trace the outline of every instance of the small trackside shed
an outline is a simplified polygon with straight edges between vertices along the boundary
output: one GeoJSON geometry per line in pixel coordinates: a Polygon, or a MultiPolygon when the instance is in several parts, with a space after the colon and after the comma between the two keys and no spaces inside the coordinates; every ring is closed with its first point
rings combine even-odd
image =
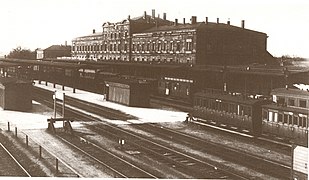
{"type": "Polygon", "coordinates": [[[32,109],[32,82],[30,81],[24,81],[13,78],[5,78],[1,77],[0,80],[0,107],[4,109],[5,110],[26,111],[32,109]]]}
{"type": "Polygon", "coordinates": [[[108,88],[107,100],[110,101],[129,106],[138,107],[149,107],[150,101],[150,97],[151,87],[150,83],[142,80],[132,79],[125,79],[116,78],[105,81],[105,84],[108,88]]]}

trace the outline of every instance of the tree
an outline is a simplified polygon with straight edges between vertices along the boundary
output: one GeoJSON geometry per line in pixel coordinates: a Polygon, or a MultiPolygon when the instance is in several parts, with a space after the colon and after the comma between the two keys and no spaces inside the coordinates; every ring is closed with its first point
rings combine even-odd
{"type": "Polygon", "coordinates": [[[12,50],[7,56],[7,58],[11,58],[24,59],[35,59],[36,55],[35,52],[28,49],[24,49],[19,46],[18,47],[12,50]]]}

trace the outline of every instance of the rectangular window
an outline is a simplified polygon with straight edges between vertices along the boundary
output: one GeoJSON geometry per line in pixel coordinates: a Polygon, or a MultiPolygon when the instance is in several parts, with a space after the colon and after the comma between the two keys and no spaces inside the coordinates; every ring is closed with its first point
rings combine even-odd
{"type": "Polygon", "coordinates": [[[161,48],[161,42],[158,43],[158,47],[157,51],[161,51],[162,46],[161,48]]]}
{"type": "Polygon", "coordinates": [[[267,120],[268,118],[267,114],[268,116],[268,114],[267,110],[264,110],[263,108],[262,115],[263,120],[267,120]]]}
{"type": "Polygon", "coordinates": [[[283,97],[277,96],[277,102],[279,105],[283,105],[285,102],[285,98],[283,97]]]}
{"type": "Polygon", "coordinates": [[[300,99],[299,102],[299,107],[306,108],[307,107],[307,103],[306,100],[304,100],[300,99]]]}
{"type": "Polygon", "coordinates": [[[289,98],[288,101],[288,105],[291,106],[295,106],[295,99],[293,98],[289,98]]]}
{"type": "Polygon", "coordinates": [[[180,42],[177,42],[176,47],[176,51],[180,51],[180,42]]]}
{"type": "Polygon", "coordinates": [[[186,50],[188,51],[192,51],[192,39],[187,39],[186,42],[186,50]]]}
{"type": "Polygon", "coordinates": [[[289,113],[288,117],[289,119],[288,120],[288,124],[292,125],[293,123],[293,115],[290,115],[289,113]]]}
{"type": "Polygon", "coordinates": [[[288,114],[284,114],[284,118],[283,123],[286,123],[287,125],[288,121],[288,114]]]}
{"type": "Polygon", "coordinates": [[[297,114],[294,114],[293,120],[293,124],[299,126],[299,119],[297,114]]]}
{"type": "Polygon", "coordinates": [[[281,113],[279,113],[278,118],[278,122],[284,123],[283,122],[283,114],[281,113]]]}
{"type": "Polygon", "coordinates": [[[302,126],[305,128],[309,127],[308,126],[307,121],[307,117],[305,116],[306,117],[302,117],[302,126]]]}
{"type": "Polygon", "coordinates": [[[271,121],[272,123],[273,119],[273,112],[270,111],[268,117],[268,121],[271,121]]]}
{"type": "Polygon", "coordinates": [[[146,46],[146,51],[149,51],[150,44],[148,42],[146,46]]]}
{"type": "Polygon", "coordinates": [[[276,112],[274,112],[274,122],[278,122],[278,113],[276,112]]]}

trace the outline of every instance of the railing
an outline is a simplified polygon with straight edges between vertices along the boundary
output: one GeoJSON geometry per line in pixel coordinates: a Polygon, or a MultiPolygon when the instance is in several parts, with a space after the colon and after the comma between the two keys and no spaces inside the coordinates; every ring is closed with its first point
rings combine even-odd
{"type": "Polygon", "coordinates": [[[17,126],[8,122],[7,123],[7,132],[11,135],[21,143],[25,143],[26,147],[33,150],[37,153],[36,155],[38,156],[41,161],[41,162],[46,163],[52,167],[55,167],[54,170],[55,175],[58,176],[81,177],[83,176],[80,174],[71,167],[65,162],[59,158],[53,153],[49,151],[47,147],[45,147],[40,143],[36,141],[32,138],[26,133],[20,130],[18,130],[17,126]],[[12,125],[14,130],[13,132],[12,130],[12,125]]]}

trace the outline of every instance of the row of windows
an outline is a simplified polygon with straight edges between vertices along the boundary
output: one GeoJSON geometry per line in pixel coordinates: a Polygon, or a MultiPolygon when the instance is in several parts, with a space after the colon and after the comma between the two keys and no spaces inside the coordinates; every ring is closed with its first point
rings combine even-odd
{"type": "MultiPolygon", "coordinates": [[[[164,41],[165,42],[158,41],[158,42],[138,43],[133,43],[132,47],[132,51],[153,51],[151,52],[160,51],[167,51],[174,52],[174,51],[178,52],[182,50],[183,49],[186,51],[192,51],[193,49],[193,44],[192,39],[188,39],[183,43],[179,41],[175,42],[171,41],[170,42],[164,41]]],[[[128,44],[126,43],[125,42],[122,46],[120,43],[109,44],[103,43],[105,44],[89,45],[76,45],[72,47],[72,51],[119,51],[123,50],[127,51],[128,49],[128,44]]]]}
{"type": "Polygon", "coordinates": [[[132,51],[153,51],[151,52],[160,51],[174,51],[179,52],[183,48],[187,51],[192,51],[193,49],[192,39],[186,39],[188,40],[184,43],[179,42],[181,41],[173,42],[174,41],[166,42],[168,41],[160,42],[162,41],[157,42],[153,42],[143,43],[139,44],[133,43],[132,47],[132,51]]]}
{"type": "Polygon", "coordinates": [[[251,107],[249,106],[238,104],[232,103],[228,103],[218,99],[195,99],[195,105],[202,107],[208,108],[224,112],[234,113],[238,115],[245,116],[245,115],[250,116],[252,116],[251,107]]]}
{"type": "Polygon", "coordinates": [[[78,46],[73,46],[72,50],[75,51],[120,51],[122,50],[127,51],[128,49],[128,44],[126,43],[122,44],[124,45],[118,44],[114,43],[116,44],[109,44],[93,45],[86,45],[82,46],[76,45],[78,46]]]}
{"type": "Polygon", "coordinates": [[[194,63],[193,59],[189,58],[164,58],[156,57],[158,58],[154,57],[132,57],[133,61],[140,62],[151,62],[164,63],[179,64],[177,63],[186,64],[192,64],[194,63]]]}
{"type": "Polygon", "coordinates": [[[307,107],[307,101],[306,99],[302,99],[290,98],[292,97],[287,98],[279,96],[277,98],[277,102],[280,104],[285,104],[289,106],[291,106],[305,108],[307,107]]]}
{"type": "Polygon", "coordinates": [[[264,120],[271,122],[284,123],[282,124],[296,125],[299,127],[309,128],[308,127],[308,117],[307,115],[297,114],[290,112],[284,112],[268,111],[263,109],[262,115],[264,120]]]}
{"type": "Polygon", "coordinates": [[[103,33],[103,38],[106,39],[118,39],[124,37],[122,38],[127,38],[128,36],[128,32],[126,31],[124,32],[119,32],[115,33],[117,32],[111,33],[103,33]]]}
{"type": "MultiPolygon", "coordinates": [[[[132,57],[133,61],[138,62],[158,63],[166,63],[183,64],[192,64],[194,60],[190,59],[186,58],[187,59],[168,59],[164,58],[148,57],[132,57]]],[[[121,60],[126,61],[128,60],[127,57],[113,56],[114,57],[108,56],[104,56],[97,54],[92,54],[90,55],[76,55],[75,57],[79,59],[87,59],[104,60],[121,60]]]]}

